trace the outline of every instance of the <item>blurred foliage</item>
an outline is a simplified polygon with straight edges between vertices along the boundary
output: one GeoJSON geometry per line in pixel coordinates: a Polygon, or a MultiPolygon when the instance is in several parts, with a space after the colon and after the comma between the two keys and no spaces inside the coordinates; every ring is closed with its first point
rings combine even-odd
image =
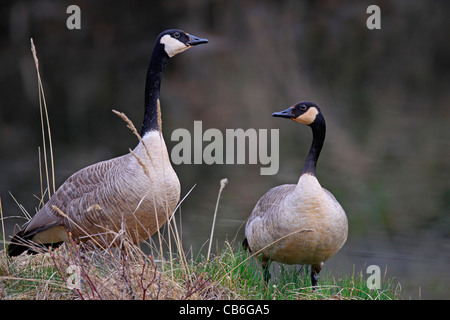
{"type": "Polygon", "coordinates": [[[272,112],[282,110],[301,100],[314,101],[321,107],[327,121],[327,139],[318,166],[318,176],[323,186],[333,192],[346,210],[352,234],[365,234],[379,228],[391,234],[450,236],[448,215],[450,208],[449,132],[450,118],[449,70],[450,58],[449,24],[446,15],[450,8],[450,1],[380,1],[382,30],[367,30],[366,25],[368,1],[244,1],[232,0],[148,1],[11,1],[0,6],[0,87],[3,95],[0,104],[0,194],[5,215],[19,215],[20,211],[9,195],[8,190],[33,214],[39,201],[32,194],[39,195],[40,189],[37,147],[41,145],[37,79],[30,48],[31,36],[36,46],[50,117],[54,146],[57,185],[61,184],[70,174],[89,164],[123,154],[136,144],[135,138],[110,109],[124,111],[139,128],[142,120],[146,69],[156,36],[164,29],[176,27],[210,40],[209,44],[191,50],[171,60],[162,80],[163,129],[169,152],[175,143],[170,141],[171,132],[178,127],[193,130],[193,120],[203,120],[203,129],[252,128],[280,128],[280,172],[274,176],[259,176],[259,165],[175,165],[184,194],[196,183],[196,187],[182,206],[183,232],[202,242],[209,232],[220,180],[227,176],[229,184],[223,193],[218,215],[218,234],[234,236],[260,196],[271,187],[285,183],[296,183],[310,144],[311,135],[308,129],[270,116],[272,112]],[[65,10],[70,3],[81,7],[81,30],[67,30],[65,10]]]}

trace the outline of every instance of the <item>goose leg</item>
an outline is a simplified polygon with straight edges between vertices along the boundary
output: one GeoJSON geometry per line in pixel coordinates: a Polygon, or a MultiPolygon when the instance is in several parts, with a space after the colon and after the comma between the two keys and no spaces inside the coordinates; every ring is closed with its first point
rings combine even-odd
{"type": "Polygon", "coordinates": [[[323,262],[320,263],[311,265],[311,283],[313,287],[313,289],[315,289],[314,287],[316,287],[318,283],[319,278],[319,274],[322,268],[323,264],[323,262]]]}
{"type": "Polygon", "coordinates": [[[263,277],[266,284],[268,283],[271,277],[271,275],[269,271],[270,264],[270,260],[267,260],[263,259],[262,263],[263,273],[263,277]]]}

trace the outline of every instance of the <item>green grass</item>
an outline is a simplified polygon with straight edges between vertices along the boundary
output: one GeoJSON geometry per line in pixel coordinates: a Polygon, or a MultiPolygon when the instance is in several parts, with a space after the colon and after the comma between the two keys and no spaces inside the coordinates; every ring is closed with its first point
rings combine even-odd
{"type": "Polygon", "coordinates": [[[75,298],[75,295],[67,290],[65,283],[58,274],[53,266],[46,261],[48,257],[40,256],[24,256],[14,260],[8,257],[1,251],[0,272],[0,299],[27,299],[66,299],[75,298]]]}
{"type": "Polygon", "coordinates": [[[349,275],[344,274],[340,277],[335,277],[323,270],[320,276],[319,286],[313,291],[309,278],[309,267],[284,266],[273,263],[271,269],[272,277],[268,284],[263,281],[262,272],[258,259],[250,255],[238,246],[225,242],[222,250],[211,255],[209,260],[202,254],[187,260],[184,253],[174,252],[172,257],[167,257],[163,262],[143,252],[139,247],[130,244],[121,249],[99,250],[84,252],[75,244],[67,244],[49,253],[32,256],[22,255],[12,259],[0,251],[0,299],[171,299],[217,299],[272,300],[310,300],[325,299],[344,300],[348,299],[367,300],[388,300],[400,298],[399,285],[393,280],[383,279],[381,290],[369,290],[362,272],[354,272],[349,275]],[[82,284],[80,289],[69,289],[67,285],[70,275],[65,272],[70,264],[80,267],[82,284]]]}
{"type": "Polygon", "coordinates": [[[400,285],[393,280],[384,279],[379,290],[369,289],[362,272],[354,272],[350,275],[343,274],[339,279],[323,270],[320,276],[319,284],[314,290],[311,285],[308,266],[290,266],[273,263],[270,270],[272,277],[267,285],[263,280],[262,269],[259,264],[259,260],[245,252],[237,246],[233,246],[226,242],[223,250],[209,261],[200,260],[197,264],[197,269],[209,276],[222,286],[225,287],[239,299],[274,299],[278,300],[307,299],[347,299],[370,300],[391,300],[400,298],[400,285]]]}

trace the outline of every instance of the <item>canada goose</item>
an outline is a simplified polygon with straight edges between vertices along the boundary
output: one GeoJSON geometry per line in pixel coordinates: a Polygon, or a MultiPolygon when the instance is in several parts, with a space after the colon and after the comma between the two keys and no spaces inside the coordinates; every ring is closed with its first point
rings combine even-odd
{"type": "Polygon", "coordinates": [[[65,181],[51,198],[26,225],[24,229],[14,235],[8,248],[8,255],[15,256],[27,250],[35,254],[29,245],[56,246],[69,239],[69,231],[75,242],[86,242],[100,246],[115,245],[114,240],[120,230],[125,230],[135,244],[148,238],[158,230],[173,212],[179,200],[180,194],[180,182],[171,165],[165,143],[161,132],[160,95],[160,84],[163,70],[170,58],[196,45],[209,42],[205,39],[200,39],[181,30],[171,29],[163,32],[157,37],[146,76],[144,118],[141,133],[142,139],[131,153],[86,167],[75,173],[65,181]]]}
{"type": "Polygon", "coordinates": [[[269,266],[271,261],[276,261],[286,264],[292,264],[311,265],[311,284],[316,287],[318,280],[318,275],[322,268],[324,262],[338,252],[347,239],[348,225],[346,214],[341,206],[332,194],[321,186],[316,176],[316,164],[324,142],[326,129],[324,118],[318,106],[310,102],[301,102],[283,111],[274,113],[273,116],[291,119],[296,122],[310,126],[313,134],[313,140],[301,174],[297,184],[287,184],[275,187],[271,189],[259,199],[246,224],[245,232],[244,247],[254,253],[262,255],[262,264],[265,282],[270,280],[269,266]]]}

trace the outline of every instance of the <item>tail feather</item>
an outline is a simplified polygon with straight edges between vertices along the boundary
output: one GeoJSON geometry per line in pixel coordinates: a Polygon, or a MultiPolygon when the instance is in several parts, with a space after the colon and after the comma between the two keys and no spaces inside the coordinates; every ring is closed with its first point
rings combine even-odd
{"type": "Polygon", "coordinates": [[[24,233],[24,229],[13,236],[8,247],[8,255],[12,257],[17,256],[24,252],[28,250],[32,244],[31,240],[24,233]]]}

